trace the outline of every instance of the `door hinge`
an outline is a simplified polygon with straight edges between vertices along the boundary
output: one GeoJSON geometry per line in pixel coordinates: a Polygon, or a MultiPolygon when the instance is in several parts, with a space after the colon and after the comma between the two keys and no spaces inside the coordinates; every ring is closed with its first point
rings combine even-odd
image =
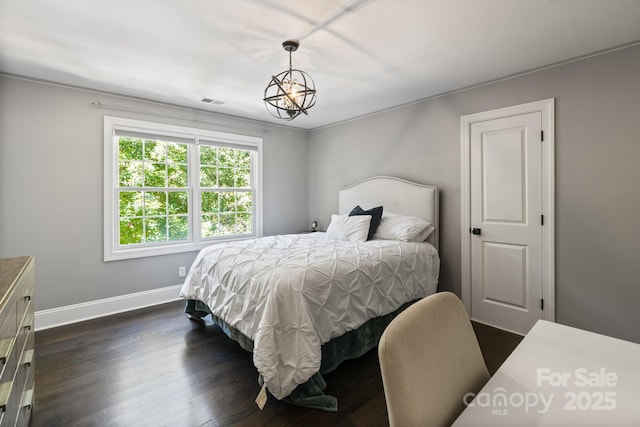
{"type": "Polygon", "coordinates": [[[541,310],[544,310],[544,299],[541,299],[540,302],[540,306],[541,310]]]}
{"type": "Polygon", "coordinates": [[[541,141],[544,141],[544,131],[541,131],[541,141]]]}
{"type": "Polygon", "coordinates": [[[541,215],[541,225],[544,225],[544,215],[541,215]]]}

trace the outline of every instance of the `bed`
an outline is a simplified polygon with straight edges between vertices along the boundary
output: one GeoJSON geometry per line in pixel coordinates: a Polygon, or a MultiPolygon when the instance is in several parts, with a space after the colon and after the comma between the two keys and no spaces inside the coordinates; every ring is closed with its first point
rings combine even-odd
{"type": "Polygon", "coordinates": [[[191,317],[200,318],[210,315],[227,335],[253,354],[253,360],[259,374],[259,383],[275,397],[297,405],[337,412],[337,399],[323,393],[325,383],[322,375],[332,371],[343,361],[360,356],[376,346],[385,327],[399,312],[418,299],[436,292],[440,263],[437,249],[439,232],[437,188],[392,177],[373,177],[340,190],[338,196],[338,210],[325,232],[273,236],[211,245],[200,252],[190,269],[180,294],[187,302],[185,310],[191,317]],[[375,232],[371,227],[381,210],[383,214],[375,232]]]}

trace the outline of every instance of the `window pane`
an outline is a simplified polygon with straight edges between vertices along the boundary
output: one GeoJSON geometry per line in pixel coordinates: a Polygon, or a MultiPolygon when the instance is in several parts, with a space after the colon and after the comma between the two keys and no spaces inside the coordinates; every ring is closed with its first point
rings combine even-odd
{"type": "Polygon", "coordinates": [[[245,188],[250,187],[250,169],[236,169],[235,186],[235,187],[240,188],[245,188]]]}
{"type": "Polygon", "coordinates": [[[166,217],[159,218],[146,218],[145,220],[146,242],[158,242],[167,240],[166,217]]]}
{"type": "Polygon", "coordinates": [[[144,180],[144,187],[166,187],[166,168],[165,164],[145,163],[144,180]]]}
{"type": "Polygon", "coordinates": [[[120,217],[143,216],[143,192],[132,192],[124,191],[119,193],[119,207],[120,217]]]}
{"type": "Polygon", "coordinates": [[[218,181],[219,187],[228,188],[234,188],[234,173],[232,168],[218,168],[218,181]]]}
{"type": "Polygon", "coordinates": [[[160,141],[146,140],[144,142],[144,159],[149,161],[160,162],[166,162],[166,144],[160,141]]]}
{"type": "Polygon", "coordinates": [[[239,234],[248,233],[252,233],[253,229],[251,214],[245,214],[238,214],[236,218],[236,232],[239,234]]]}
{"type": "Polygon", "coordinates": [[[201,211],[204,213],[217,213],[219,208],[218,207],[218,199],[219,201],[218,193],[212,192],[202,192],[201,197],[201,211]]]}
{"type": "Polygon", "coordinates": [[[119,187],[141,187],[143,184],[143,163],[138,161],[121,161],[119,164],[119,187]]]}
{"type": "Polygon", "coordinates": [[[236,153],[235,166],[241,168],[250,168],[251,153],[250,151],[242,150],[236,150],[236,153]]]}
{"type": "Polygon", "coordinates": [[[169,240],[175,241],[176,240],[188,240],[189,236],[189,227],[188,216],[169,216],[169,240]]]}
{"type": "Polygon", "coordinates": [[[235,212],[235,204],[236,198],[234,192],[219,192],[220,204],[220,212],[235,212]]]}
{"type": "Polygon", "coordinates": [[[169,165],[167,169],[168,175],[168,187],[188,187],[188,182],[187,165],[169,165]]]}
{"type": "Polygon", "coordinates": [[[200,185],[203,187],[217,187],[217,171],[215,167],[202,166],[200,170],[200,185]]]}
{"type": "Polygon", "coordinates": [[[234,167],[234,155],[236,150],[231,148],[218,148],[218,165],[224,167],[234,167]]]}
{"type": "Polygon", "coordinates": [[[143,158],[142,151],[143,153],[143,145],[142,140],[138,139],[121,137],[119,140],[119,160],[136,160],[141,161],[143,158]]]}
{"type": "Polygon", "coordinates": [[[252,212],[252,192],[238,192],[236,199],[236,210],[239,212],[252,212]]]}
{"type": "Polygon", "coordinates": [[[188,214],[188,192],[168,192],[168,214],[188,214]]]}
{"type": "Polygon", "coordinates": [[[235,218],[235,214],[220,214],[220,235],[231,235],[235,234],[235,225],[236,223],[235,218]]]}
{"type": "Polygon", "coordinates": [[[166,192],[146,192],[145,197],[145,216],[151,216],[166,215],[167,212],[166,207],[166,192]]]}
{"type": "Polygon", "coordinates": [[[170,162],[187,164],[187,144],[167,143],[167,160],[170,162]]]}
{"type": "Polygon", "coordinates": [[[213,147],[201,145],[200,148],[200,161],[201,165],[213,166],[217,165],[217,151],[216,147],[213,147]]]}
{"type": "Polygon", "coordinates": [[[120,218],[120,234],[119,239],[120,245],[138,244],[143,242],[143,222],[142,218],[120,218]]]}
{"type": "Polygon", "coordinates": [[[213,237],[219,235],[218,228],[218,215],[212,214],[204,214],[201,218],[201,233],[203,237],[213,237]]]}

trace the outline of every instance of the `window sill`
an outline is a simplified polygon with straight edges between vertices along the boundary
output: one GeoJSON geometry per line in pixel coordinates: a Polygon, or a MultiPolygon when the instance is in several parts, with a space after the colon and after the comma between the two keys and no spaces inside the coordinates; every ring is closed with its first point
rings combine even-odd
{"type": "Polygon", "coordinates": [[[157,256],[199,251],[204,248],[213,244],[251,239],[259,236],[254,235],[236,237],[220,238],[203,241],[196,243],[189,242],[189,243],[147,247],[141,247],[122,249],[109,253],[105,247],[104,262],[118,261],[123,260],[140,258],[157,256]]]}

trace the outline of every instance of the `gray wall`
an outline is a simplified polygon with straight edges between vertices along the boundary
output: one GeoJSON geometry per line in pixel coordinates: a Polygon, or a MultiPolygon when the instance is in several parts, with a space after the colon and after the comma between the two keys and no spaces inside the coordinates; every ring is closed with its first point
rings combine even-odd
{"type": "Polygon", "coordinates": [[[125,98],[0,76],[0,258],[28,254],[36,255],[37,290],[36,311],[179,284],[177,265],[191,265],[195,252],[106,263],[102,262],[102,116],[111,115],[247,134],[264,137],[265,234],[295,232],[307,228],[310,219],[318,219],[323,228],[337,208],[336,190],[371,175],[393,175],[438,186],[441,190],[441,288],[460,293],[460,115],[554,97],[556,101],[556,321],[640,342],[640,226],[640,168],[637,164],[640,157],[640,45],[604,55],[434,99],[343,124],[307,132],[203,113],[194,114],[188,111],[125,98]],[[97,100],[138,110],[160,112],[173,118],[93,108],[90,103],[97,100]]]}
{"type": "Polygon", "coordinates": [[[103,116],[107,115],[163,122],[179,125],[246,134],[264,138],[264,235],[296,232],[308,228],[307,132],[201,112],[190,111],[132,99],[0,76],[0,258],[34,254],[36,261],[36,311],[149,290],[179,284],[178,266],[190,266],[195,256],[195,252],[104,263],[103,257],[103,116]],[[93,101],[122,106],[138,111],[149,111],[155,114],[142,114],[91,107],[93,101]]]}
{"type": "Polygon", "coordinates": [[[556,164],[555,168],[556,262],[556,322],[640,342],[640,65],[640,45],[515,78],[463,91],[346,123],[312,131],[309,137],[309,215],[324,227],[337,207],[335,194],[339,188],[372,175],[393,175],[420,182],[437,185],[441,190],[441,288],[460,293],[460,116],[464,115],[553,97],[556,101],[556,164]]]}

